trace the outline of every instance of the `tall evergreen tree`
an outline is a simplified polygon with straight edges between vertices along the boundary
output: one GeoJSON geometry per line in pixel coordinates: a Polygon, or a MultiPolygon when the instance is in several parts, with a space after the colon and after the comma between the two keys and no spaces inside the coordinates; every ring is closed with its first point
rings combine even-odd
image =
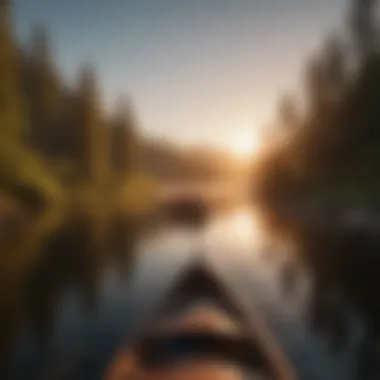
{"type": "Polygon", "coordinates": [[[10,0],[0,0],[0,133],[10,137],[19,137],[23,133],[25,120],[22,113],[23,104],[19,79],[19,66],[17,48],[12,35],[12,30],[11,7],[10,0]]]}
{"type": "Polygon", "coordinates": [[[107,177],[107,150],[108,142],[104,119],[102,112],[99,91],[97,85],[96,75],[94,70],[91,66],[85,65],[80,72],[79,87],[76,94],[75,127],[77,131],[77,156],[84,178],[95,185],[102,185],[107,177]]]}
{"type": "Polygon", "coordinates": [[[30,52],[26,66],[25,81],[25,86],[29,104],[31,123],[31,137],[33,144],[45,152],[52,153],[57,147],[57,140],[59,139],[62,116],[62,109],[63,103],[61,86],[57,71],[55,67],[50,49],[49,37],[45,28],[38,26],[33,32],[30,52]]]}
{"type": "Polygon", "coordinates": [[[125,100],[121,100],[115,115],[112,127],[112,136],[111,145],[112,159],[116,174],[117,179],[124,181],[133,170],[136,163],[136,157],[137,153],[136,149],[135,120],[130,104],[125,100]]]}
{"type": "Polygon", "coordinates": [[[359,56],[359,59],[366,56],[372,52],[378,42],[377,27],[376,28],[375,12],[377,4],[377,0],[353,0],[350,26],[354,45],[356,51],[359,56]]]}
{"type": "Polygon", "coordinates": [[[310,60],[306,68],[305,78],[306,90],[306,97],[308,102],[307,106],[309,114],[319,114],[321,109],[323,108],[326,100],[324,70],[323,63],[321,57],[317,56],[310,60]]]}
{"type": "Polygon", "coordinates": [[[348,77],[348,63],[345,49],[341,41],[335,36],[331,36],[327,41],[324,51],[325,69],[326,80],[329,93],[329,100],[333,102],[341,100],[347,85],[348,77]]]}

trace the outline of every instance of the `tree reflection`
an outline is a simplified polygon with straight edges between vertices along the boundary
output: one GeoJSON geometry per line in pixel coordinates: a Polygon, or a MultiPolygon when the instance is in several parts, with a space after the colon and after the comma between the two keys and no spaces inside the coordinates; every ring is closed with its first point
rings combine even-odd
{"type": "Polygon", "coordinates": [[[310,277],[312,282],[307,310],[307,320],[315,333],[322,334],[328,338],[333,353],[339,354],[348,342],[353,325],[350,323],[353,313],[358,314],[364,322],[365,332],[357,352],[357,374],[360,379],[368,379],[379,371],[378,354],[378,349],[380,334],[380,300],[378,296],[378,290],[380,286],[380,239],[377,233],[368,226],[346,228],[343,219],[333,227],[329,222],[327,210],[323,222],[309,219],[288,219],[279,214],[270,218],[277,218],[274,230],[285,239],[289,240],[295,248],[294,253],[297,264],[291,262],[282,268],[282,284],[285,292],[296,285],[296,269],[299,264],[306,270],[310,277]]]}
{"type": "MultiPolygon", "coordinates": [[[[8,296],[2,293],[1,306],[0,344],[3,374],[9,369],[9,362],[14,344],[20,327],[26,324],[33,334],[36,343],[42,348],[48,348],[58,315],[60,303],[64,295],[73,290],[79,294],[84,312],[92,314],[96,312],[98,304],[100,285],[106,268],[112,265],[123,268],[122,275],[127,277],[133,265],[134,249],[139,226],[127,218],[117,218],[106,221],[89,218],[69,219],[60,224],[58,228],[53,229],[45,236],[41,236],[40,244],[36,246],[36,250],[25,250],[13,251],[13,255],[18,256],[17,267],[21,271],[21,263],[26,255],[34,255],[34,264],[24,268],[23,274],[16,277],[9,273],[8,296]]],[[[28,247],[31,242],[24,240],[29,234],[19,235],[19,241],[24,241],[23,246],[28,247]]]]}

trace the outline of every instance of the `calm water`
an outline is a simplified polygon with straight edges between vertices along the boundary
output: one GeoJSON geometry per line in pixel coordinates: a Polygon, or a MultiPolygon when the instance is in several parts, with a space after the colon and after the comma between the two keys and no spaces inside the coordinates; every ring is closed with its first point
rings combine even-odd
{"type": "MultiPolygon", "coordinates": [[[[267,318],[302,379],[351,379],[353,350],[349,349],[337,356],[332,354],[324,337],[312,334],[304,321],[309,288],[307,276],[300,276],[293,292],[286,292],[280,280],[283,267],[290,256],[290,247],[268,235],[254,210],[247,207],[239,207],[229,213],[218,215],[200,230],[177,226],[164,226],[147,232],[132,246],[115,247],[112,256],[117,260],[107,260],[103,257],[91,258],[90,263],[74,266],[79,273],[91,273],[83,284],[71,277],[67,278],[46,263],[35,298],[43,292],[42,301],[31,303],[37,323],[24,323],[19,335],[12,373],[14,379],[100,379],[106,364],[118,345],[131,339],[133,334],[147,316],[175,275],[184,268],[194,256],[204,256],[221,273],[253,310],[260,310],[267,318]],[[37,345],[34,332],[39,325],[45,345],[37,345]],[[41,304],[51,302],[49,308],[41,304]],[[90,265],[90,271],[83,268],[90,265]]],[[[73,269],[70,263],[67,274],[73,269]]],[[[63,263],[56,266],[62,268],[63,263]]]]}

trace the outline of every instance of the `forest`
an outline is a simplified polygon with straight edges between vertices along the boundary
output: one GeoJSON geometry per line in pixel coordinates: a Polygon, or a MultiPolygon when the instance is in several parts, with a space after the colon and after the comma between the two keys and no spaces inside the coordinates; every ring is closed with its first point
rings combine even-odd
{"type": "Polygon", "coordinates": [[[302,102],[290,93],[282,96],[279,101],[275,124],[275,129],[284,137],[269,145],[266,152],[256,166],[255,179],[257,195],[262,203],[270,207],[277,207],[280,202],[291,204],[303,200],[319,202],[323,204],[350,205],[375,208],[379,207],[379,181],[378,176],[380,161],[380,110],[378,103],[380,92],[380,43],[379,26],[376,22],[376,0],[354,0],[348,16],[345,27],[328,35],[321,48],[312,55],[306,64],[303,75],[302,102]]]}
{"type": "Polygon", "coordinates": [[[13,37],[11,6],[6,1],[1,10],[0,41],[1,78],[0,83],[1,102],[0,109],[1,157],[0,161],[2,194],[18,199],[33,209],[69,202],[79,197],[81,203],[89,199],[106,200],[108,192],[120,189],[138,170],[136,160],[139,141],[135,127],[135,120],[128,102],[121,101],[113,115],[107,117],[102,102],[101,86],[98,81],[95,69],[90,65],[83,65],[73,86],[69,86],[60,74],[55,62],[48,31],[39,25],[32,32],[29,44],[23,46],[13,37]]]}

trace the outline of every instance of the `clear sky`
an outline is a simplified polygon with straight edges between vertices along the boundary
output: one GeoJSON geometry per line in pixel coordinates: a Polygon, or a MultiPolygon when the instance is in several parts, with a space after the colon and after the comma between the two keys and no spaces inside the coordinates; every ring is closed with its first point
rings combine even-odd
{"type": "Polygon", "coordinates": [[[73,78],[78,67],[83,62],[93,62],[97,68],[104,88],[105,103],[108,108],[119,94],[130,94],[144,133],[171,137],[179,141],[224,144],[237,134],[261,125],[273,117],[278,96],[284,91],[298,88],[302,67],[308,54],[318,48],[325,35],[332,29],[341,25],[346,16],[346,0],[15,0],[14,16],[18,35],[24,40],[33,25],[43,23],[50,29],[59,66],[69,78],[73,78]]]}

